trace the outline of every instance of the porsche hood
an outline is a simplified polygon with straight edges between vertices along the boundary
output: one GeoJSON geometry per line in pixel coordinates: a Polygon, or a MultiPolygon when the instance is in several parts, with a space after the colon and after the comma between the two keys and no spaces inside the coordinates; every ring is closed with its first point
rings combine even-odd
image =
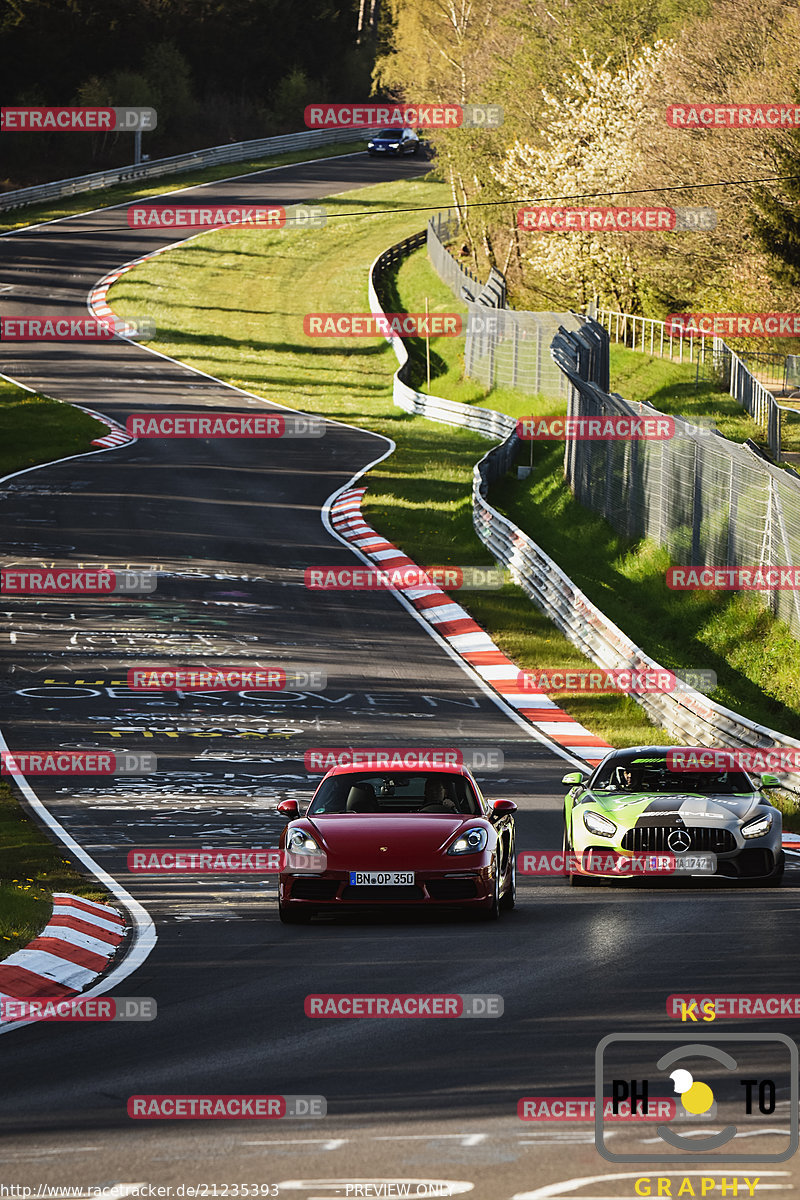
{"type": "Polygon", "coordinates": [[[489,823],[481,818],[459,814],[391,815],[350,813],[307,817],[297,824],[311,831],[327,855],[329,867],[336,863],[353,865],[355,858],[366,867],[373,863],[376,869],[403,861],[410,867],[424,859],[441,861],[441,856],[461,828],[478,825],[490,829],[490,846],[493,832],[489,823]]]}

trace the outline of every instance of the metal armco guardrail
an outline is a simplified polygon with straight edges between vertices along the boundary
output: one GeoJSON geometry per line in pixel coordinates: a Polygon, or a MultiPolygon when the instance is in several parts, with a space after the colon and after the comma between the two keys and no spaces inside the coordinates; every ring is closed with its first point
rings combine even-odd
{"type": "MultiPolygon", "coordinates": [[[[478,536],[500,564],[507,568],[515,582],[577,648],[600,667],[640,670],[664,670],[598,609],[534,540],[488,502],[489,486],[514,466],[521,444],[514,419],[495,410],[473,407],[415,391],[407,382],[408,355],[401,338],[390,338],[400,365],[394,376],[393,395],[396,406],[432,420],[469,428],[486,437],[504,439],[482,457],[473,470],[473,524],[478,536]]],[[[800,750],[799,740],[751,721],[688,686],[680,693],[654,693],[633,696],[650,718],[679,743],[732,748],[780,747],[800,750]]],[[[580,367],[591,387],[607,387],[608,353],[603,329],[591,319],[578,332],[561,328],[557,337],[572,366],[580,367]]],[[[385,269],[425,243],[426,231],[395,244],[377,258],[370,268],[369,285],[370,309],[375,314],[384,313],[375,287],[385,269]]],[[[787,789],[800,795],[800,784],[789,784],[787,789]]]]}
{"type": "MultiPolygon", "coordinates": [[[[293,150],[311,148],[345,140],[341,130],[314,130],[212,147],[136,165],[126,166],[0,194],[0,211],[10,210],[53,199],[66,197],[88,191],[104,189],[116,184],[149,179],[180,172],[192,168],[239,162],[254,158],[270,156],[293,150]]],[[[356,136],[367,138],[373,129],[361,129],[356,136]]]]}

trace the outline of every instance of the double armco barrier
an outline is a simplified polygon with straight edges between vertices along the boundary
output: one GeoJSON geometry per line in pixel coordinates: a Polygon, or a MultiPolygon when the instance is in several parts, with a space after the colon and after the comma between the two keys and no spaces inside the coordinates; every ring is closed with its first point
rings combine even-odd
{"type": "MultiPolygon", "coordinates": [[[[485,454],[473,469],[473,524],[479,538],[520,587],[577,648],[600,667],[630,669],[635,671],[664,670],[601,612],[530,537],[488,502],[489,487],[511,469],[523,444],[516,434],[516,420],[498,411],[466,405],[415,391],[407,381],[409,356],[401,339],[390,338],[400,365],[393,379],[393,402],[405,411],[439,422],[468,428],[487,438],[504,439],[485,454]]],[[[719,704],[689,686],[677,693],[630,693],[650,718],[680,743],[735,748],[776,747],[799,749],[800,741],[756,723],[719,704]]],[[[601,326],[589,318],[576,330],[561,328],[554,342],[553,356],[570,383],[572,413],[578,383],[601,396],[608,394],[608,338],[601,326]]],[[[377,315],[383,312],[376,288],[384,271],[426,242],[426,232],[421,232],[389,248],[372,263],[369,278],[370,310],[377,315]]],[[[800,794],[800,783],[782,784],[795,794],[800,794]]],[[[574,444],[567,447],[567,457],[574,452],[574,444]]]]}
{"type": "MultiPolygon", "coordinates": [[[[0,211],[11,210],[50,200],[110,187],[116,184],[134,182],[204,167],[272,156],[296,150],[308,149],[345,140],[341,129],[314,130],[217,146],[138,164],[126,166],[0,194],[0,211]]],[[[373,130],[361,129],[346,140],[364,136],[365,140],[373,130]]]]}
{"type": "MultiPolygon", "coordinates": [[[[409,371],[409,357],[402,338],[391,338],[395,353],[401,365],[395,374],[393,396],[395,405],[410,413],[420,415],[437,422],[469,428],[488,438],[505,438],[516,429],[516,420],[498,411],[465,405],[442,398],[416,392],[406,381],[409,371]]],[[[370,268],[369,281],[369,299],[371,312],[378,315],[384,312],[375,288],[384,272],[407,255],[426,244],[427,232],[422,231],[391,247],[377,258],[370,268]]]]}

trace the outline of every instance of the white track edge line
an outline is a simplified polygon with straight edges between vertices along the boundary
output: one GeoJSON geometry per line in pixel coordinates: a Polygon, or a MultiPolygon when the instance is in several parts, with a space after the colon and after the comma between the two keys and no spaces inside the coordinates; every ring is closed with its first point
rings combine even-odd
{"type": "MultiPolygon", "coordinates": [[[[157,940],[156,927],[151,917],[141,904],[74,839],[38,797],[24,775],[15,771],[11,775],[24,795],[29,805],[59,840],[122,905],[131,918],[131,943],[122,960],[102,980],[80,994],[81,998],[103,994],[130,975],[142,965],[154,947],[157,940]]],[[[0,1035],[25,1025],[37,1023],[35,1018],[0,1025],[0,1035]]],[[[4,736],[0,730],[0,751],[10,751],[4,736]]]]}

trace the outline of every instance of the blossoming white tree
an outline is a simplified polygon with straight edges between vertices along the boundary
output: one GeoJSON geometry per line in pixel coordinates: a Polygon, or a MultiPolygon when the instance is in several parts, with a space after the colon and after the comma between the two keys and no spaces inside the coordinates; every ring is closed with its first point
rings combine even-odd
{"type": "MultiPolygon", "coordinates": [[[[561,97],[544,93],[545,114],[539,147],[517,139],[508,149],[502,165],[492,171],[510,196],[538,204],[575,206],[653,203],[637,196],[612,195],[636,186],[656,117],[648,98],[658,86],[673,46],[663,40],[643,49],[627,66],[613,72],[597,64],[585,53],[574,71],[564,77],[561,97]]],[[[598,291],[622,304],[637,304],[636,274],[628,234],[574,231],[521,234],[524,258],[538,271],[573,289],[582,304],[598,291]]]]}

